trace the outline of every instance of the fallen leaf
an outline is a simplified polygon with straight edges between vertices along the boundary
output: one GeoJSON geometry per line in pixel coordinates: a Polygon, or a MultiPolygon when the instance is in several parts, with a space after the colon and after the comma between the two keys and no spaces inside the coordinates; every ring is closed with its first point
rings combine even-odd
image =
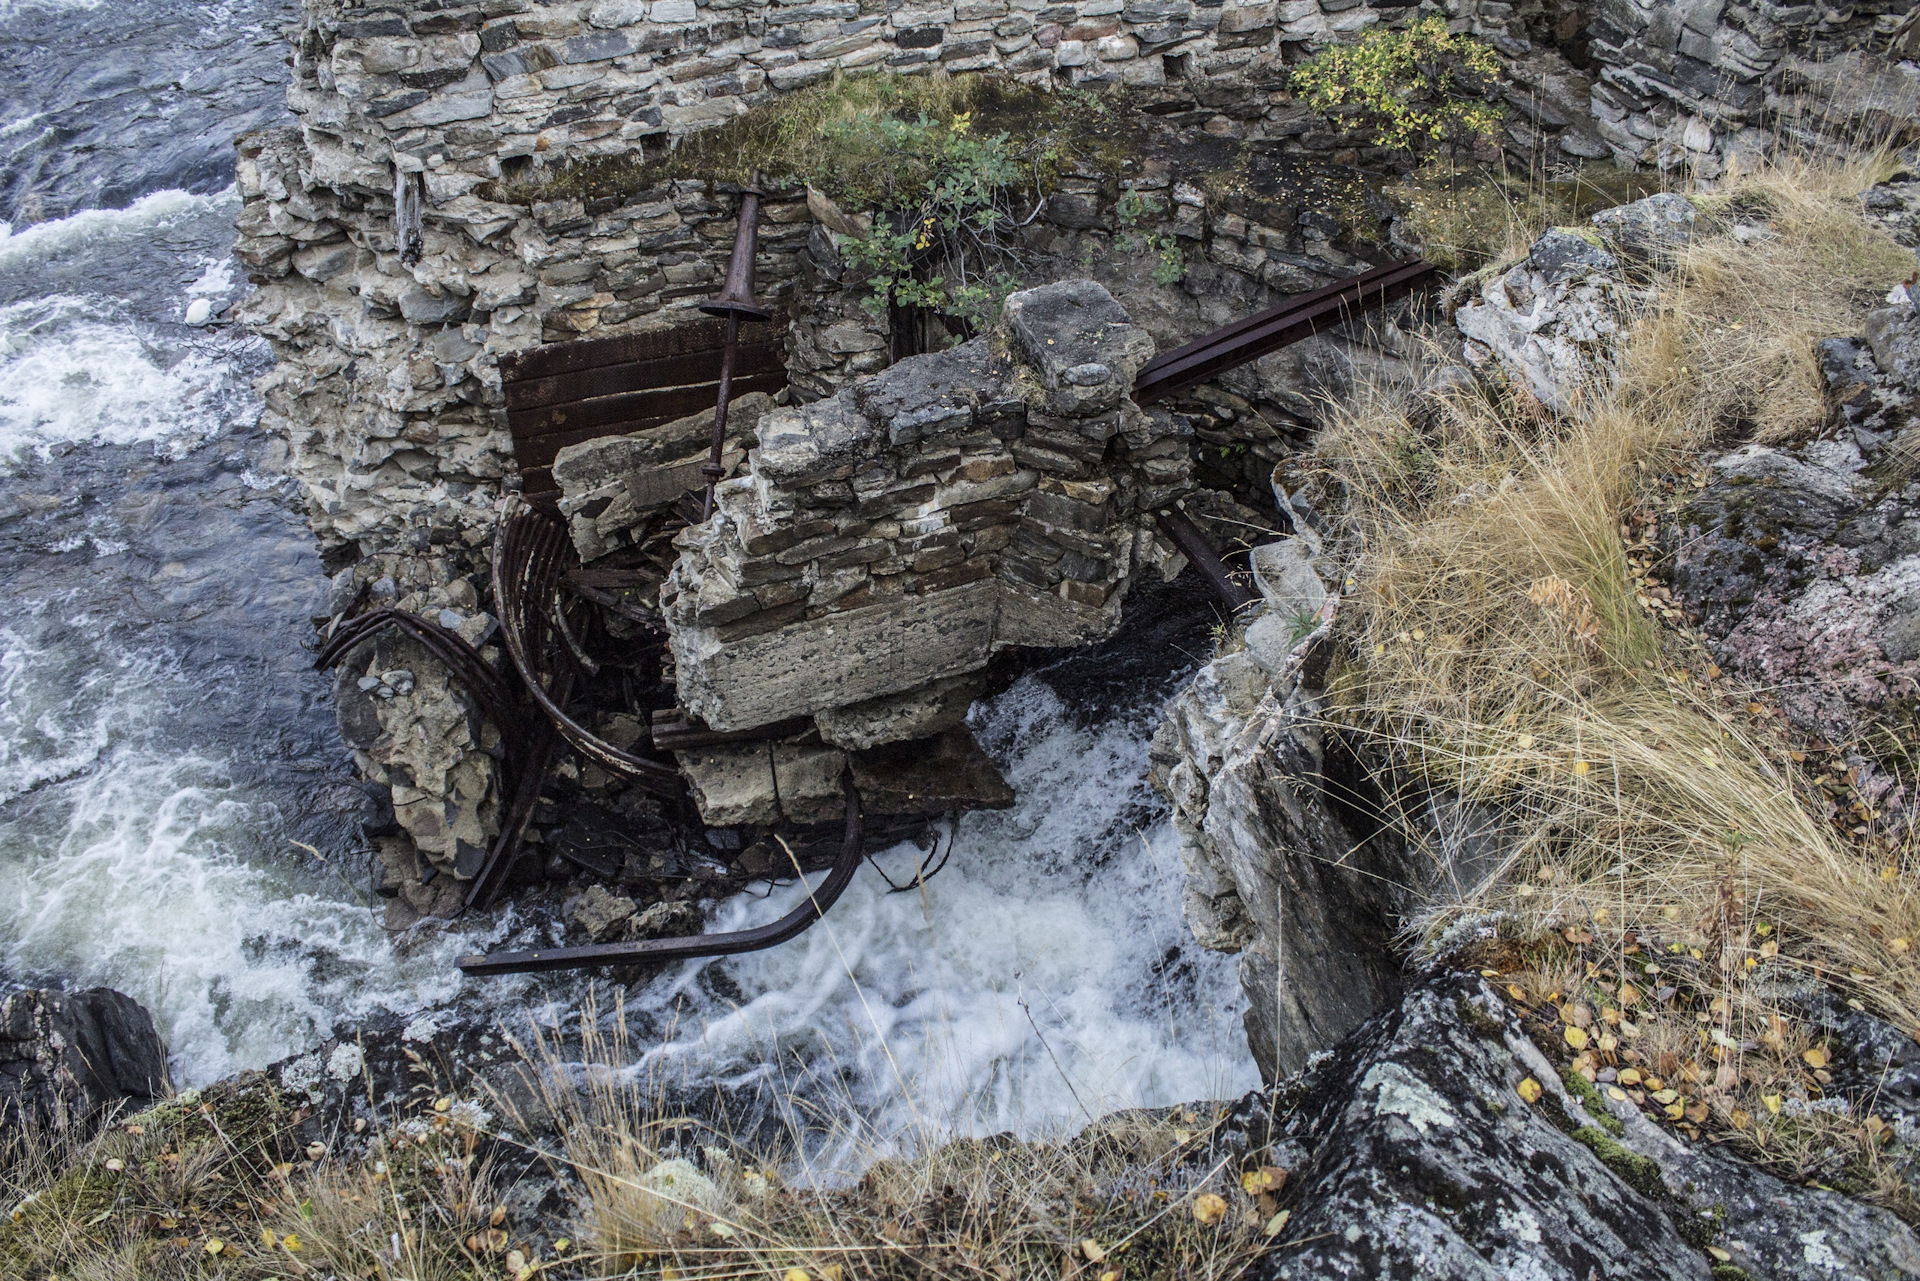
{"type": "Polygon", "coordinates": [[[125,1169],[125,1165],[124,1161],[118,1158],[112,1158],[104,1162],[104,1168],[111,1172],[120,1172],[125,1169]]]}
{"type": "Polygon", "coordinates": [[[205,1252],[210,1255],[217,1256],[224,1251],[226,1243],[219,1238],[210,1238],[203,1247],[205,1252]]]}
{"type": "Polygon", "coordinates": [[[1783,1100],[1779,1094],[1768,1094],[1762,1096],[1762,1101],[1769,1114],[1777,1115],[1781,1111],[1783,1100]]]}
{"type": "Polygon", "coordinates": [[[1716,1246],[1708,1246],[1708,1253],[1717,1261],[1723,1263],[1727,1263],[1731,1261],[1732,1256],[1728,1251],[1716,1246]]]}
{"type": "Polygon", "coordinates": [[[1678,1092],[1670,1088],[1655,1090],[1652,1096],[1655,1101],[1663,1105],[1670,1105],[1675,1103],[1679,1097],[1678,1092]]]}
{"type": "Polygon", "coordinates": [[[1202,1193],[1194,1199],[1192,1210],[1193,1216],[1200,1223],[1210,1225],[1220,1222],[1226,1215],[1228,1207],[1224,1198],[1212,1193],[1202,1193]]]}
{"type": "Polygon", "coordinates": [[[552,1245],[556,1254],[564,1254],[571,1246],[570,1238],[562,1237],[553,1241],[552,1245]]]}
{"type": "Polygon", "coordinates": [[[1088,1239],[1081,1242],[1081,1252],[1088,1262],[1098,1264],[1104,1262],[1107,1257],[1107,1251],[1096,1240],[1088,1239]]]}
{"type": "Polygon", "coordinates": [[[1543,1088],[1537,1080],[1530,1076],[1523,1079],[1516,1087],[1516,1092],[1526,1103],[1531,1104],[1537,1103],[1543,1094],[1543,1088]]]}
{"type": "Polygon", "coordinates": [[[1120,1267],[1112,1266],[1099,1273],[1097,1281],[1121,1281],[1123,1273],[1120,1267]]]}
{"type": "Polygon", "coordinates": [[[1516,984],[1510,984],[1507,988],[1508,993],[1513,1000],[1525,1002],[1527,998],[1524,990],[1516,984]]]}
{"type": "Polygon", "coordinates": [[[822,1266],[819,1270],[822,1281],[844,1281],[844,1270],[842,1265],[836,1263],[822,1266]]]}
{"type": "Polygon", "coordinates": [[[303,1249],[303,1244],[295,1234],[290,1234],[281,1239],[280,1243],[287,1251],[297,1253],[303,1249]]]}
{"type": "Polygon", "coordinates": [[[1910,942],[1907,938],[1899,937],[1890,941],[1889,948],[1897,954],[1902,954],[1908,952],[1911,946],[1910,942]]]}
{"type": "Polygon", "coordinates": [[[306,1158],[310,1161],[318,1161],[327,1154],[327,1145],[319,1141],[314,1141],[306,1145],[305,1152],[306,1158]]]}
{"type": "Polygon", "coordinates": [[[1815,1045],[1804,1052],[1802,1057],[1808,1066],[1817,1070],[1827,1067],[1830,1062],[1830,1055],[1825,1046],[1815,1045]]]}
{"type": "Polygon", "coordinates": [[[1276,1236],[1283,1230],[1290,1219],[1291,1210],[1281,1210],[1272,1216],[1264,1226],[1263,1235],[1270,1237],[1276,1236]]]}
{"type": "Polygon", "coordinates": [[[1589,1039],[1586,1031],[1576,1026],[1569,1026],[1564,1029],[1563,1035],[1567,1044],[1576,1050],[1582,1050],[1586,1048],[1589,1039]]]}
{"type": "Polygon", "coordinates": [[[1276,1193],[1283,1187],[1288,1177],[1288,1172],[1280,1167],[1268,1165],[1242,1174],[1241,1183],[1243,1189],[1249,1196],[1257,1196],[1263,1193],[1276,1193]]]}
{"type": "Polygon", "coordinates": [[[495,1205],[488,1218],[489,1225],[497,1228],[504,1222],[507,1215],[507,1211],[505,1205],[495,1205]]]}
{"type": "Polygon", "coordinates": [[[783,1274],[782,1281],[811,1281],[811,1277],[806,1270],[799,1268],[787,1268],[783,1274]]]}
{"type": "Polygon", "coordinates": [[[1636,1068],[1629,1067],[1620,1071],[1617,1080],[1623,1086],[1633,1086],[1643,1083],[1643,1074],[1636,1068]]]}

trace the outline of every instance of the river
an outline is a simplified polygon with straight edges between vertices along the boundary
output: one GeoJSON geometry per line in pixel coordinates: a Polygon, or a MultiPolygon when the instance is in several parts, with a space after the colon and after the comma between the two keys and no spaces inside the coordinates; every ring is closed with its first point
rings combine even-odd
{"type": "MultiPolygon", "coordinates": [[[[283,119],[284,31],[298,6],[267,0],[122,4],[0,2],[0,474],[0,976],[14,983],[115,986],[154,1010],[182,1086],[273,1061],[378,1012],[488,1010],[488,1017],[565,1020],[587,979],[463,983],[450,958],[515,933],[511,911],[472,934],[392,943],[379,925],[359,822],[368,813],[307,646],[327,582],[250,384],[272,361],[264,343],[217,320],[249,287],[230,257],[232,134],[283,119]],[[196,299],[213,304],[214,325],[183,323],[196,299]]],[[[854,1109],[882,1133],[1047,1133],[1113,1108],[1235,1095],[1252,1084],[1230,959],[1198,951],[1179,920],[1180,867],[1164,809],[1146,785],[1146,743],[1160,705],[1208,646],[1205,611],[1174,591],[1156,596],[1122,642],[1033,672],[975,711],[976,730],[1021,794],[1014,810],[965,818],[949,866],[921,894],[895,895],[866,870],[824,925],[772,953],[681,966],[629,995],[626,1016],[649,1060],[699,1082],[774,1086],[792,1096],[854,1109]]],[[[715,929],[768,918],[799,886],[718,904],[715,929]]],[[[904,849],[878,858],[898,877],[916,855],[904,849]]]]}

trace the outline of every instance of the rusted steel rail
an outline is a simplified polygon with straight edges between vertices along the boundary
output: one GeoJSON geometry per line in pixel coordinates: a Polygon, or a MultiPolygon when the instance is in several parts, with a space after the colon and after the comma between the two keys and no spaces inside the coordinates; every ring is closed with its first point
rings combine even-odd
{"type": "Polygon", "coordinates": [[[557,948],[469,955],[456,962],[466,974],[481,976],[590,967],[600,965],[671,962],[693,958],[736,954],[770,948],[798,936],[824,915],[844,892],[861,862],[863,829],[860,797],[849,768],[842,776],[846,823],[843,847],[824,882],[799,906],[772,923],[745,930],[680,938],[641,940],[557,948]]]}
{"type": "Polygon", "coordinates": [[[1141,370],[1133,385],[1133,400],[1143,405],[1177,392],[1337,325],[1347,319],[1408,295],[1435,274],[1438,268],[1417,258],[1378,267],[1357,277],[1293,297],[1276,306],[1219,329],[1156,357],[1141,370]]]}
{"type": "Polygon", "coordinates": [[[1236,611],[1258,598],[1256,593],[1233,578],[1219,555],[1201,532],[1184,513],[1176,508],[1166,508],[1155,513],[1156,523],[1201,574],[1215,594],[1230,611],[1236,611]]]}

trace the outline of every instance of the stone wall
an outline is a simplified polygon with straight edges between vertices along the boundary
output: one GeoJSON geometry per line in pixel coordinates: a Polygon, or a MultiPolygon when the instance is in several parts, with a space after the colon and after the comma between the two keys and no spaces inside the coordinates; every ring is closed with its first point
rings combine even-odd
{"type": "MultiPolygon", "coordinates": [[[[1730,158],[1752,165],[1783,137],[1810,147],[1911,130],[1920,111],[1920,72],[1887,56],[1890,38],[1912,0],[1869,0],[1845,5],[1775,4],[1765,0],[1608,0],[1592,5],[1548,4],[1545,24],[1525,5],[1502,0],[1460,0],[1455,23],[1490,38],[1510,57],[1523,59],[1558,13],[1577,20],[1578,54],[1592,78],[1587,109],[1606,148],[1621,167],[1650,165],[1709,182],[1722,176],[1730,158]]],[[[1566,104],[1547,102],[1544,107],[1508,96],[1522,114],[1552,128],[1566,104]]]]}

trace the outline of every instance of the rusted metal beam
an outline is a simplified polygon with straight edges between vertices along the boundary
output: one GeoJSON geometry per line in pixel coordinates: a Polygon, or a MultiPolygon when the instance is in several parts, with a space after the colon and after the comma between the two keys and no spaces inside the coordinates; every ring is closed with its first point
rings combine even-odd
{"type": "Polygon", "coordinates": [[[1230,611],[1236,611],[1258,598],[1256,593],[1234,579],[1219,555],[1201,532],[1182,511],[1176,508],[1166,508],[1155,513],[1156,523],[1202,575],[1215,594],[1230,611]]]}
{"type": "Polygon", "coordinates": [[[1413,258],[1376,268],[1352,279],[1303,294],[1156,357],[1140,371],[1133,388],[1133,400],[1143,405],[1204,381],[1411,293],[1436,273],[1437,267],[1413,258]]]}
{"type": "Polygon", "coordinates": [[[842,776],[846,813],[844,845],[827,878],[802,904],[772,923],[751,929],[683,938],[658,939],[471,955],[460,958],[457,964],[468,975],[482,976],[639,963],[666,963],[693,958],[736,954],[770,948],[798,936],[824,915],[848,887],[861,861],[863,829],[860,797],[849,768],[842,776]]]}
{"type": "Polygon", "coordinates": [[[789,738],[810,729],[813,723],[809,717],[798,717],[748,729],[728,731],[714,731],[678,707],[653,711],[650,728],[652,741],[656,749],[676,751],[713,745],[789,738]]]}

